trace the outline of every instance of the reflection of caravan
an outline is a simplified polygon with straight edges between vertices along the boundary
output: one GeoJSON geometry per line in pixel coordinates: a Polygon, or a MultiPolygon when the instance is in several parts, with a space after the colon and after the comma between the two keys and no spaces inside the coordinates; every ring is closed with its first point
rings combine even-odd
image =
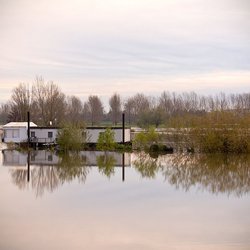
{"type": "MultiPolygon", "coordinates": [[[[98,166],[98,157],[103,156],[113,157],[115,164],[116,167],[126,166],[130,166],[131,164],[130,154],[125,153],[124,155],[114,152],[89,151],[80,151],[79,155],[81,159],[85,159],[83,166],[98,166]]],[[[44,150],[38,150],[30,152],[30,164],[33,166],[56,166],[62,164],[62,159],[56,154],[50,151],[44,150]]],[[[14,166],[12,167],[26,166],[27,164],[28,157],[27,153],[22,153],[18,151],[14,150],[2,150],[3,158],[3,166],[14,166]]]]}
{"type": "Polygon", "coordinates": [[[15,150],[4,150],[3,152],[2,150],[3,158],[3,166],[9,166],[13,167],[26,166],[27,162],[27,154],[25,154],[15,150]]]}
{"type": "Polygon", "coordinates": [[[126,153],[124,154],[124,158],[123,160],[123,155],[119,153],[113,152],[92,151],[81,151],[80,154],[82,158],[86,158],[86,165],[89,166],[98,166],[97,159],[101,156],[105,156],[111,157],[114,159],[116,168],[117,167],[121,167],[124,163],[124,166],[130,166],[131,164],[130,154],[126,153]]]}
{"type": "MultiPolygon", "coordinates": [[[[59,157],[55,154],[49,151],[43,150],[36,150],[38,151],[34,151],[30,152],[30,164],[35,165],[43,166],[44,165],[49,166],[53,165],[57,165],[59,161],[59,157]]],[[[11,166],[15,167],[22,166],[26,166],[28,161],[28,155],[27,153],[23,153],[15,150],[4,150],[3,152],[2,150],[3,158],[3,166],[11,166]]]]}

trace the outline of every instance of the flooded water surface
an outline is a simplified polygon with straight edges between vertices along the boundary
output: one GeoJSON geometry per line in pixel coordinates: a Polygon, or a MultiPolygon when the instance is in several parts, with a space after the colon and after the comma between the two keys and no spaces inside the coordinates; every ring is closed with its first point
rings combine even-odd
{"type": "Polygon", "coordinates": [[[0,249],[8,250],[47,249],[83,249],[94,250],[98,249],[109,250],[125,249],[140,250],[176,249],[185,250],[250,250],[250,156],[246,155],[237,156],[215,155],[184,155],[176,154],[153,157],[143,153],[137,154],[121,154],[109,152],[90,152],[86,151],[73,154],[61,155],[46,151],[34,151],[29,154],[3,149],[0,153],[0,249]]]}

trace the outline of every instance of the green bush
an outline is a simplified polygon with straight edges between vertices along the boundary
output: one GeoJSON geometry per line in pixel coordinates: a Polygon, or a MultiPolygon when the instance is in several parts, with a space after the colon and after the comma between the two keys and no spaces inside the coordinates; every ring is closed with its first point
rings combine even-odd
{"type": "Polygon", "coordinates": [[[184,148],[191,148],[196,151],[212,153],[218,152],[225,153],[250,153],[250,114],[248,113],[243,114],[231,111],[215,111],[198,115],[186,114],[182,116],[176,116],[169,121],[169,126],[175,128],[175,131],[172,136],[174,142],[184,148]]]}
{"type": "Polygon", "coordinates": [[[57,137],[57,142],[61,150],[67,151],[70,150],[75,150],[77,151],[81,149],[84,142],[85,142],[83,136],[83,129],[79,126],[71,124],[65,124],[59,131],[57,137]]]}
{"type": "Polygon", "coordinates": [[[217,152],[226,153],[245,153],[249,152],[250,148],[250,145],[249,136],[244,134],[243,130],[234,128],[234,129],[225,128],[223,129],[216,129],[208,128],[205,130],[198,130],[196,129],[192,132],[195,134],[194,138],[195,142],[194,143],[197,149],[198,147],[200,152],[204,152],[213,153],[217,152]]]}
{"type": "Polygon", "coordinates": [[[136,135],[133,141],[133,146],[135,149],[142,150],[149,150],[152,145],[157,144],[160,142],[160,136],[156,131],[154,127],[150,127],[147,131],[140,132],[137,134],[136,135]]]}
{"type": "Polygon", "coordinates": [[[114,135],[114,131],[113,131],[109,128],[108,128],[104,131],[106,132],[99,133],[98,141],[97,142],[97,146],[96,146],[98,150],[105,151],[111,151],[115,149],[117,145],[117,143],[115,141],[114,135]]]}

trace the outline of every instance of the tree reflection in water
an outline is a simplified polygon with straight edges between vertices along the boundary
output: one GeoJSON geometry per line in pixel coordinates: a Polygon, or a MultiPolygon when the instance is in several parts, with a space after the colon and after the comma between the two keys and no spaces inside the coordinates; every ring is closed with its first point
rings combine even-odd
{"type": "Polygon", "coordinates": [[[54,166],[41,166],[39,167],[35,167],[35,168],[31,170],[31,185],[36,194],[36,196],[41,196],[43,195],[45,191],[53,192],[59,185],[60,183],[60,179],[58,175],[58,168],[54,166]]]}
{"type": "MultiPolygon", "coordinates": [[[[166,181],[177,188],[188,190],[193,187],[197,188],[201,190],[205,190],[215,194],[222,193],[239,196],[250,192],[250,155],[246,155],[198,154],[175,154],[156,157],[152,158],[147,153],[134,154],[135,158],[133,162],[133,166],[140,175],[144,178],[156,178],[158,174],[162,174],[166,181]]],[[[85,182],[90,169],[85,155],[80,153],[72,153],[59,156],[57,164],[41,166],[32,166],[30,174],[31,176],[31,186],[37,196],[42,196],[46,190],[51,192],[61,185],[66,182],[70,182],[76,179],[83,183],[85,182]]],[[[109,152],[105,152],[95,157],[96,163],[100,172],[109,178],[114,174],[114,168],[116,163],[116,159],[113,154],[109,152]]],[[[20,168],[10,169],[12,180],[21,190],[29,187],[27,180],[27,169],[20,168]]]]}
{"type": "MultiPolygon", "coordinates": [[[[90,168],[86,164],[86,157],[80,155],[80,153],[70,153],[64,154],[59,156],[59,160],[58,164],[50,166],[46,165],[34,166],[31,171],[31,184],[32,190],[34,190],[37,196],[42,196],[45,191],[53,192],[56,188],[63,184],[63,183],[72,181],[77,178],[81,182],[85,182],[88,173],[90,168]]],[[[15,169],[10,169],[12,180],[20,189],[24,189],[24,188],[29,186],[29,183],[27,181],[27,169],[15,169]]]]}
{"type": "Polygon", "coordinates": [[[140,173],[142,177],[149,178],[155,178],[157,173],[162,173],[166,181],[177,188],[182,188],[187,191],[192,187],[193,187],[208,191],[215,194],[220,193],[234,194],[234,195],[239,196],[249,192],[250,190],[250,155],[238,155],[208,154],[175,154],[151,158],[147,153],[139,153],[133,162],[134,168],[140,173]]]}
{"type": "Polygon", "coordinates": [[[70,153],[66,154],[62,154],[58,165],[58,175],[59,177],[62,181],[62,183],[72,181],[77,178],[80,182],[84,183],[90,170],[90,168],[87,164],[87,160],[86,156],[82,155],[79,153],[70,153]]]}
{"type": "Polygon", "coordinates": [[[105,155],[100,155],[96,157],[98,167],[99,171],[99,172],[103,174],[109,178],[115,173],[115,171],[114,167],[116,163],[116,161],[113,155],[105,151],[104,154],[105,155]]]}
{"type": "Polygon", "coordinates": [[[158,171],[161,165],[161,164],[158,158],[152,157],[148,154],[144,152],[141,152],[136,155],[136,160],[134,160],[133,164],[136,170],[140,173],[142,177],[151,178],[155,178],[156,174],[158,171]]]}
{"type": "Polygon", "coordinates": [[[22,190],[26,188],[28,188],[29,185],[27,181],[27,174],[28,170],[26,169],[11,169],[10,172],[12,180],[13,183],[18,186],[18,188],[22,190]]]}
{"type": "Polygon", "coordinates": [[[183,188],[188,191],[193,186],[197,185],[200,189],[209,191],[216,194],[221,193],[234,194],[238,196],[242,195],[250,191],[250,155],[245,154],[239,155],[208,154],[193,154],[189,155],[185,154],[181,154],[177,155],[172,155],[166,159],[166,164],[162,171],[165,178],[170,184],[174,185],[178,188],[183,188]]]}

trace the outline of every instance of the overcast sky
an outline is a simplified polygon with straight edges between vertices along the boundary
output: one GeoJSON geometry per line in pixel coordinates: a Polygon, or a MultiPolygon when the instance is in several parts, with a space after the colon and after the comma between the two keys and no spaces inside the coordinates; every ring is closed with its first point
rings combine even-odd
{"type": "Polygon", "coordinates": [[[138,92],[148,95],[158,95],[164,90],[180,92],[185,91],[195,91],[199,93],[211,94],[223,91],[229,93],[250,92],[250,0],[244,0],[35,0],[0,0],[0,103],[10,98],[12,89],[21,82],[32,83],[37,75],[42,75],[46,81],[52,80],[61,87],[62,91],[68,95],[77,95],[83,100],[89,96],[95,94],[105,99],[116,92],[124,96],[130,96],[138,92]]]}

